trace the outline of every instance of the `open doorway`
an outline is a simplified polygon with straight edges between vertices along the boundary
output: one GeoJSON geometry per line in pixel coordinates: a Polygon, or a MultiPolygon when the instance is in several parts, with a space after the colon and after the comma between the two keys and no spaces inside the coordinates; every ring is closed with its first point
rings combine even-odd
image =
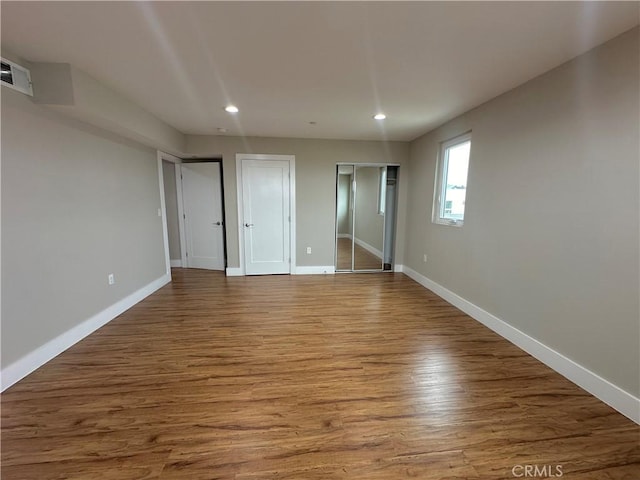
{"type": "Polygon", "coordinates": [[[226,267],[226,237],[222,162],[220,158],[204,159],[182,159],[168,155],[162,155],[162,170],[166,225],[166,238],[168,254],[168,261],[171,267],[199,268],[224,271],[226,267]]]}
{"type": "Polygon", "coordinates": [[[197,268],[224,271],[226,266],[225,255],[225,237],[221,162],[213,161],[199,161],[181,163],[182,203],[182,217],[184,245],[187,268],[197,268]]]}

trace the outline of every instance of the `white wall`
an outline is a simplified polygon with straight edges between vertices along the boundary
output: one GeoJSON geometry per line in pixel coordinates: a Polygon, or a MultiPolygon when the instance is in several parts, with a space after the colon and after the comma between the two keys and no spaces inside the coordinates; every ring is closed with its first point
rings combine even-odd
{"type": "Polygon", "coordinates": [[[165,264],[160,203],[157,160],[155,150],[68,118],[33,103],[30,98],[2,86],[2,366],[3,370],[86,320],[165,275],[165,264]],[[115,273],[116,285],[108,286],[106,276],[115,273]]]}
{"type": "Polygon", "coordinates": [[[461,116],[411,143],[405,265],[443,286],[638,398],[640,394],[639,230],[639,32],[637,28],[461,116]],[[460,228],[432,224],[431,215],[438,143],[472,129],[472,144],[464,225],[460,228]],[[426,252],[428,263],[422,261],[426,252]]]}
{"type": "Polygon", "coordinates": [[[185,137],[182,133],[84,72],[68,64],[28,62],[17,62],[31,69],[34,94],[34,102],[46,105],[69,116],[159,150],[178,155],[184,150],[185,137]]]}

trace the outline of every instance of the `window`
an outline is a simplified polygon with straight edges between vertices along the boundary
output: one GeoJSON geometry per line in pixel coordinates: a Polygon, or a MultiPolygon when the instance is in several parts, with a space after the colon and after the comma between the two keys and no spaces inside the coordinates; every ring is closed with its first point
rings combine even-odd
{"type": "Polygon", "coordinates": [[[379,175],[378,196],[378,215],[385,215],[386,195],[386,189],[387,183],[386,176],[387,174],[386,167],[380,167],[379,175]]]}
{"type": "Polygon", "coordinates": [[[434,204],[433,222],[440,224],[462,226],[464,218],[467,181],[471,144],[471,134],[469,133],[444,142],[441,144],[438,162],[436,185],[436,194],[434,204]]]}

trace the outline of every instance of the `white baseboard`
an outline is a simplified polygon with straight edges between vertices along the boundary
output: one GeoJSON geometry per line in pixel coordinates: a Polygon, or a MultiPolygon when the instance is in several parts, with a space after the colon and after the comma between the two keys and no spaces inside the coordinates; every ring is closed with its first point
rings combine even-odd
{"type": "Polygon", "coordinates": [[[403,265],[403,272],[414,280],[514,344],[582,388],[635,422],[640,424],[640,399],[625,391],[593,372],[514,327],[423,275],[403,265]]]}
{"type": "Polygon", "coordinates": [[[81,340],[112,320],[172,280],[170,274],[166,274],[93,316],[58,336],[1,370],[1,391],[5,390],[81,340]]]}
{"type": "Polygon", "coordinates": [[[306,275],[327,274],[335,274],[335,266],[296,266],[292,274],[299,275],[306,275]]]}
{"type": "MultiPolygon", "coordinates": [[[[335,266],[293,266],[291,273],[293,275],[304,275],[327,274],[335,274],[335,266]]],[[[244,276],[240,268],[226,268],[226,276],[244,276]]]]}
{"type": "Polygon", "coordinates": [[[355,244],[356,244],[363,248],[374,255],[379,258],[382,258],[383,254],[382,252],[369,244],[360,239],[356,237],[354,240],[355,244]]]}
{"type": "Polygon", "coordinates": [[[181,268],[182,266],[182,261],[179,259],[176,260],[172,259],[170,261],[170,267],[173,268],[181,268]]]}
{"type": "Polygon", "coordinates": [[[344,238],[351,239],[352,237],[352,235],[347,233],[339,233],[337,236],[337,238],[344,238]]]}
{"type": "Polygon", "coordinates": [[[401,264],[396,264],[394,265],[394,269],[393,271],[397,273],[402,273],[404,270],[404,266],[401,264]]]}

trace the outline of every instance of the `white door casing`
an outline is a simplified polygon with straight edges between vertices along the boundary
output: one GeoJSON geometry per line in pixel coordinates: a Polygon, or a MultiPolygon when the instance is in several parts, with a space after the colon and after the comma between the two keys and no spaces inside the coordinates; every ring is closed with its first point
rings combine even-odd
{"type": "Polygon", "coordinates": [[[273,274],[290,273],[289,212],[289,164],[285,161],[271,161],[249,160],[244,159],[242,164],[243,172],[243,223],[244,227],[245,247],[244,251],[246,274],[250,275],[261,274],[273,274]]]}
{"type": "Polygon", "coordinates": [[[185,233],[187,260],[186,266],[190,268],[199,268],[215,270],[224,270],[225,265],[224,252],[224,236],[222,206],[220,164],[217,162],[204,162],[200,163],[186,163],[181,165],[185,233]]]}
{"type": "Polygon", "coordinates": [[[295,257],[294,190],[294,157],[279,155],[260,155],[238,154],[238,202],[240,245],[240,260],[242,272],[247,275],[278,274],[287,274],[294,273],[295,257]]]}

